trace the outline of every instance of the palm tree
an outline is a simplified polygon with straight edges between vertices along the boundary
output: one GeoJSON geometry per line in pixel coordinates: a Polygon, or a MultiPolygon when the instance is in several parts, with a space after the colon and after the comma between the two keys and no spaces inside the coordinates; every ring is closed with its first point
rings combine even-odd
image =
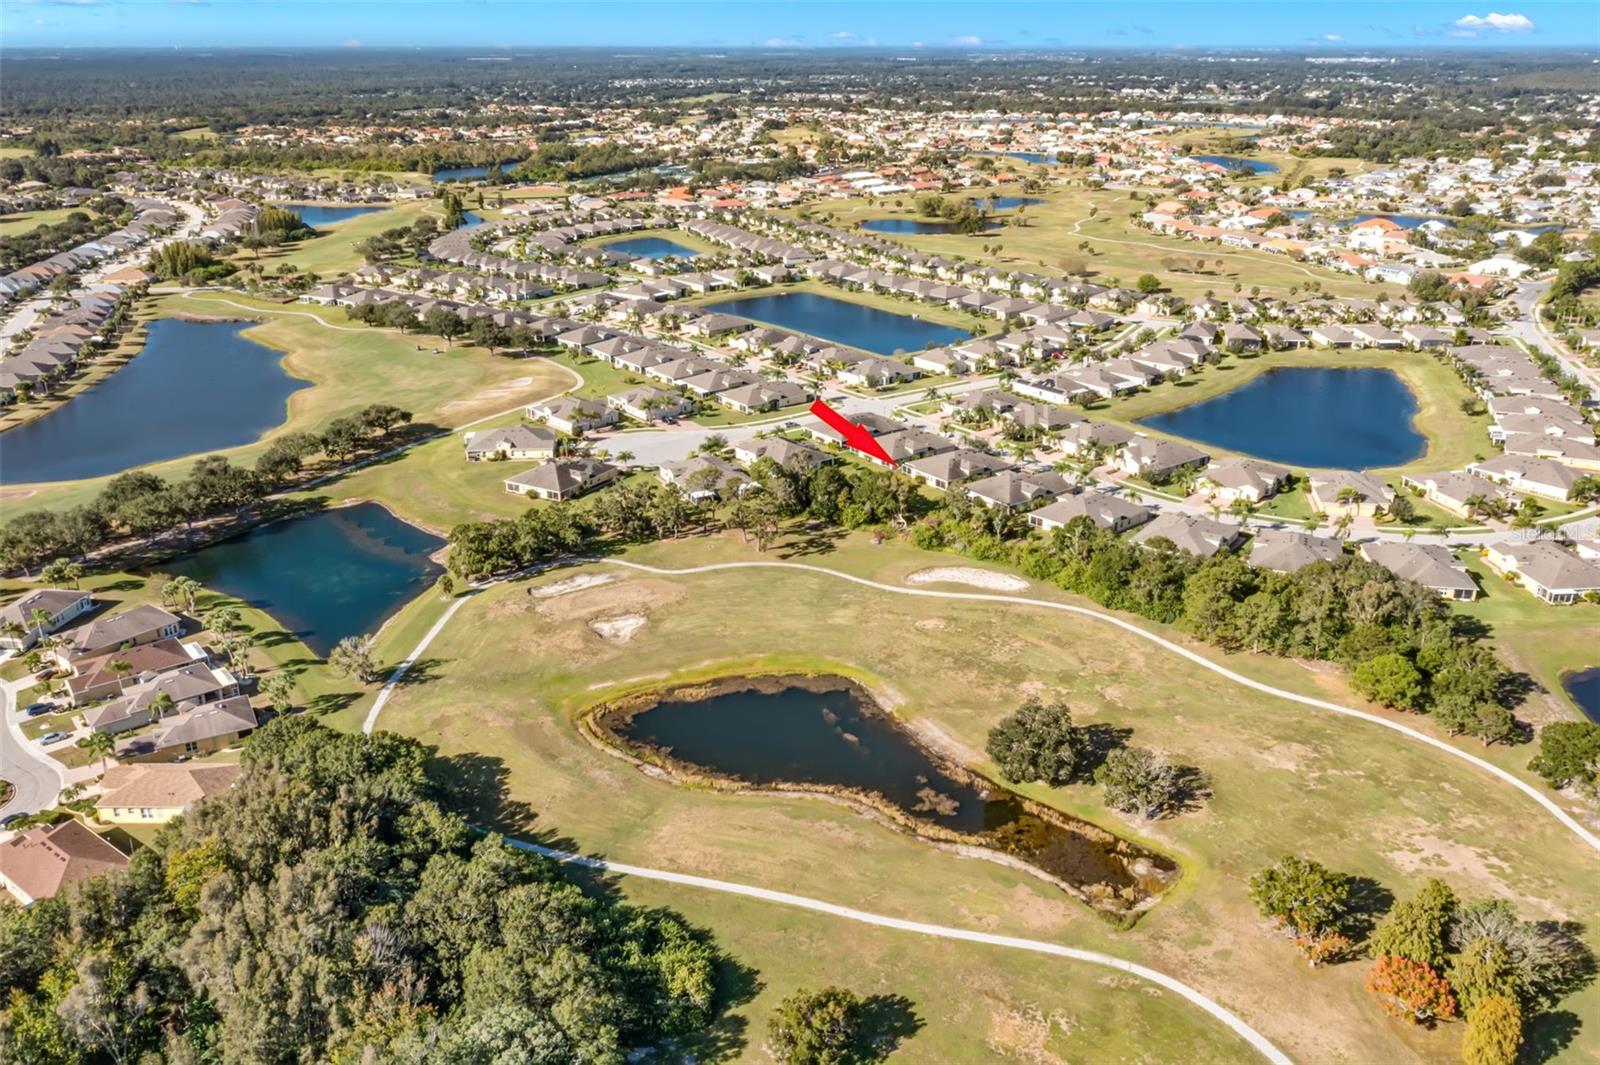
{"type": "Polygon", "coordinates": [[[108,759],[115,749],[115,742],[109,733],[93,731],[89,735],[76,739],[76,746],[99,758],[101,765],[102,773],[106,772],[108,759]]]}
{"type": "Polygon", "coordinates": [[[162,691],[156,694],[152,699],[150,705],[153,720],[160,720],[170,715],[176,707],[174,701],[170,693],[162,691]]]}
{"type": "Polygon", "coordinates": [[[163,587],[161,593],[163,601],[178,602],[185,602],[191,615],[196,612],[196,597],[203,587],[197,580],[186,576],[179,576],[167,582],[163,587]]]}
{"type": "Polygon", "coordinates": [[[119,683],[119,693],[124,689],[127,676],[133,672],[133,665],[125,659],[115,659],[109,663],[108,669],[117,676],[119,683]]]}
{"type": "Polygon", "coordinates": [[[48,627],[53,626],[53,616],[49,611],[42,608],[35,608],[29,612],[29,618],[35,633],[36,640],[42,640],[48,627]]]}
{"type": "Polygon", "coordinates": [[[1350,529],[1354,522],[1354,517],[1350,512],[1344,512],[1334,522],[1337,537],[1341,539],[1349,538],[1350,529]]]}

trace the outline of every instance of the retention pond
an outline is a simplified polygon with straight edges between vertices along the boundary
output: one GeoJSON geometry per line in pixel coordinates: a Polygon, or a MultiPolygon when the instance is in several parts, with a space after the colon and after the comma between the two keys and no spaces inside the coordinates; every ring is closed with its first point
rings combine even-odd
{"type": "Polygon", "coordinates": [[[928,748],[856,683],[840,676],[732,677],[708,684],[650,693],[599,708],[589,720],[600,738],[648,763],[663,765],[678,779],[708,780],[723,788],[819,794],[873,811],[902,829],[933,842],[1028,867],[1106,913],[1128,916],[1150,906],[1178,874],[1174,863],[1101,829],[1006,790],[928,748]]]}

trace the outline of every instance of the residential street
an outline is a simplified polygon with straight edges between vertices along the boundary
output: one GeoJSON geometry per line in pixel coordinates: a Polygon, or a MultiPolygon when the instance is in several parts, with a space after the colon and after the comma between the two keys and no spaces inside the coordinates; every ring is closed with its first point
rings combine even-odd
{"type": "Polygon", "coordinates": [[[15,813],[33,813],[53,806],[60,791],[65,785],[65,775],[59,763],[40,752],[23,737],[17,712],[17,697],[30,683],[26,678],[17,682],[0,681],[0,713],[4,719],[4,726],[0,728],[0,777],[15,785],[15,795],[0,808],[0,818],[15,813]]]}

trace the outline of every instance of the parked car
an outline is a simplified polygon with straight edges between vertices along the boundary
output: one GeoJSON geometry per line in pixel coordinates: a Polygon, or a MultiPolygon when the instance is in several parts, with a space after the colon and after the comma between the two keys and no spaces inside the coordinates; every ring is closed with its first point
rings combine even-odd
{"type": "Polygon", "coordinates": [[[25,710],[26,715],[30,717],[37,717],[46,713],[53,712],[56,708],[54,704],[47,702],[39,702],[29,705],[25,710]]]}
{"type": "Polygon", "coordinates": [[[65,732],[57,731],[48,733],[41,737],[40,742],[43,745],[50,745],[69,738],[70,734],[65,732]]]}
{"type": "Polygon", "coordinates": [[[34,674],[34,680],[40,682],[46,681],[56,676],[57,670],[53,667],[48,667],[34,674]]]}
{"type": "Polygon", "coordinates": [[[28,816],[27,814],[19,812],[0,818],[0,829],[6,829],[16,822],[28,816]]]}

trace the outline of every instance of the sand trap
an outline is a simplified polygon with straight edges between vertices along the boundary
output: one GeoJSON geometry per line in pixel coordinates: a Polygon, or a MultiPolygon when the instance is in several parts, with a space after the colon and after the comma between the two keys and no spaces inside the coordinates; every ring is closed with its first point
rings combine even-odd
{"type": "Polygon", "coordinates": [[[607,618],[594,619],[589,622],[590,628],[603,638],[611,642],[625,643],[639,630],[647,624],[647,618],[640,614],[626,614],[607,618]]]}
{"type": "Polygon", "coordinates": [[[615,578],[611,575],[603,574],[585,573],[566,578],[551,584],[529,589],[529,594],[540,599],[551,598],[609,583],[615,578]]]}
{"type": "Polygon", "coordinates": [[[969,567],[936,567],[917,571],[904,579],[907,584],[918,585],[932,583],[956,583],[993,591],[1013,592],[1026,590],[1029,584],[1023,579],[1004,573],[969,567]]]}

